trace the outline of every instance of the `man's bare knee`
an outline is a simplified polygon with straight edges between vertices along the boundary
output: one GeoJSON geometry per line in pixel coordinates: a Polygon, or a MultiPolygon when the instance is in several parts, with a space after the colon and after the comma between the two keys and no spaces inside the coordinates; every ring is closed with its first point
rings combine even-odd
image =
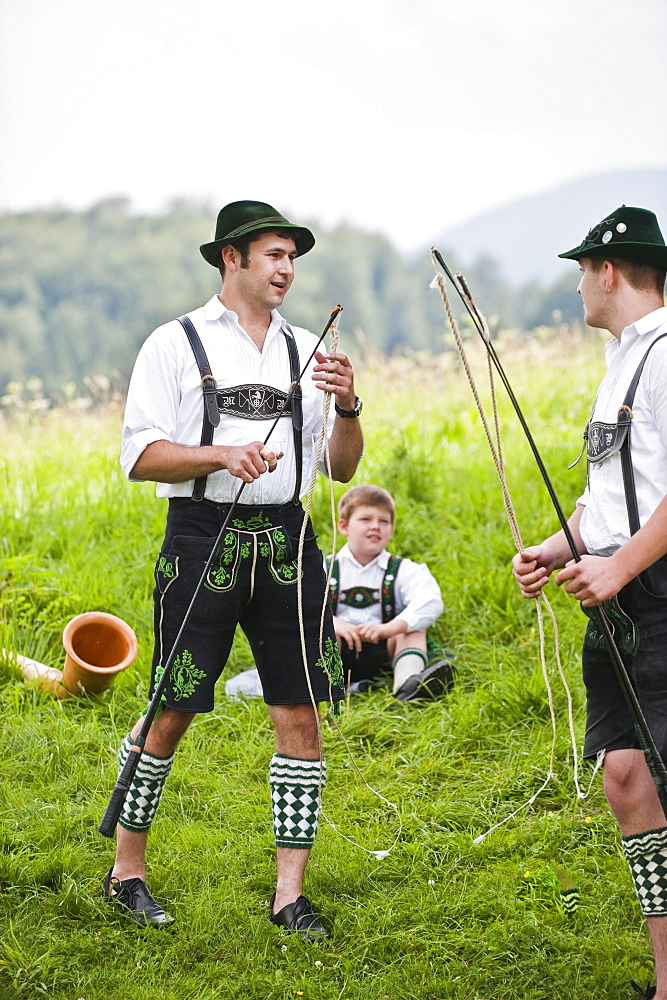
{"type": "Polygon", "coordinates": [[[290,705],[286,706],[268,706],[275,730],[277,751],[294,757],[313,758],[319,757],[319,743],[317,717],[313,705],[290,705]]]}
{"type": "MultiPolygon", "coordinates": [[[[159,757],[167,757],[173,754],[180,740],[188,728],[195,715],[194,713],[181,713],[168,708],[164,708],[158,712],[153,721],[146,740],[145,751],[159,757]]],[[[140,730],[144,719],[140,719],[134,728],[132,736],[136,736],[140,730]]]]}
{"type": "Polygon", "coordinates": [[[604,788],[606,797],[615,813],[633,809],[653,790],[653,783],[642,752],[638,750],[620,750],[608,752],[604,764],[604,788]]]}

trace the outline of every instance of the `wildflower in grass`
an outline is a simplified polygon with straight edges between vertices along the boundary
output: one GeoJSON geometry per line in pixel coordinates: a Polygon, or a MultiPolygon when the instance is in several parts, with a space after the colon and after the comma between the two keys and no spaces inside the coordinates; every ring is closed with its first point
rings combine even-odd
{"type": "Polygon", "coordinates": [[[592,817],[588,816],[590,817],[586,817],[585,822],[587,823],[591,823],[592,821],[592,817]]]}
{"type": "Polygon", "coordinates": [[[314,963],[317,968],[322,967],[323,964],[321,960],[318,960],[314,963]]]}
{"type": "Polygon", "coordinates": [[[284,952],[285,952],[289,949],[287,949],[287,945],[283,944],[281,947],[281,951],[284,952]]]}
{"type": "Polygon", "coordinates": [[[433,885],[435,884],[435,880],[431,879],[429,879],[427,884],[429,885],[433,885]]]}

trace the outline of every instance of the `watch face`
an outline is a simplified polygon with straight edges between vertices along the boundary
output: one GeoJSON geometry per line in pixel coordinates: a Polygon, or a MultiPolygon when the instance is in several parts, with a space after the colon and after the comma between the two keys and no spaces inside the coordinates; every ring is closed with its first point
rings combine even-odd
{"type": "Polygon", "coordinates": [[[361,400],[357,397],[356,397],[354,409],[350,410],[344,410],[335,403],[335,407],[336,411],[340,416],[345,417],[357,417],[361,412],[363,404],[361,400]]]}

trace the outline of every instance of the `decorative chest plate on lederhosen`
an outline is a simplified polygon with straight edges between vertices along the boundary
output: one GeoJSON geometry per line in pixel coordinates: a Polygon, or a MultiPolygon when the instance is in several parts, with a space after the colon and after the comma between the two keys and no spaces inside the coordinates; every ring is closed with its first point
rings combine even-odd
{"type": "Polygon", "coordinates": [[[330,601],[333,615],[337,613],[338,604],[342,603],[349,607],[366,608],[381,603],[382,620],[384,624],[396,617],[395,585],[396,575],[403,557],[390,554],[387,567],[384,573],[381,589],[358,586],[341,591],[339,581],[339,564],[337,558],[332,564],[327,556],[327,565],[331,565],[331,574],[329,586],[330,601]]]}
{"type": "Polygon", "coordinates": [[[665,338],[667,334],[662,334],[654,339],[645,352],[632,378],[622,404],[619,409],[616,423],[589,420],[584,432],[584,444],[589,466],[603,462],[616,454],[620,454],[625,496],[631,536],[639,530],[640,525],[631,454],[631,425],[633,418],[632,408],[636,392],[643,369],[651,351],[659,341],[665,338]]]}
{"type": "MultiPolygon", "coordinates": [[[[230,415],[253,420],[263,420],[291,416],[293,432],[295,459],[295,486],[292,502],[298,505],[301,488],[303,459],[302,436],[303,419],[301,387],[299,381],[299,358],[297,346],[291,328],[287,325],[281,329],[288,349],[291,382],[289,393],[274,387],[261,384],[246,384],[219,390],[197,331],[188,316],[181,316],[178,320],[183,328],[193,352],[200,372],[204,406],[200,446],[212,445],[214,428],[218,426],[221,414],[230,415]]],[[[204,500],[207,476],[200,476],[194,482],[192,498],[198,501],[204,500]]]]}
{"type": "Polygon", "coordinates": [[[261,384],[245,384],[231,387],[217,392],[217,403],[219,412],[252,420],[263,420],[282,415],[291,416],[291,401],[287,393],[279,389],[261,384]]]}
{"type": "Polygon", "coordinates": [[[619,419],[616,423],[596,422],[589,423],[585,433],[587,458],[590,463],[602,462],[618,452],[622,446],[627,433],[632,413],[629,407],[622,407],[619,413],[619,419]]]}

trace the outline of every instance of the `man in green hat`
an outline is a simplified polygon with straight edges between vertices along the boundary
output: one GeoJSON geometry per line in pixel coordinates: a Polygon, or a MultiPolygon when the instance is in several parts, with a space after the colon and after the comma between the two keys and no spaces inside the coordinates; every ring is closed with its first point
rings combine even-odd
{"type": "MultiPolygon", "coordinates": [[[[316,352],[300,385],[297,378],[318,342],[307,330],[289,326],[278,311],[294,279],[294,260],[314,247],[314,235],[262,202],[241,201],[226,205],[218,215],[215,239],[199,248],[206,261],[221,271],[222,289],[206,305],[155,330],[142,346],[131,379],[124,422],[121,464],[130,481],[156,481],[157,495],[169,501],[166,535],[155,567],[153,689],[176,642],[176,654],[165,692],[119,820],[116,860],[105,881],[105,894],[140,924],[165,925],[174,919],[153,899],[145,880],[145,843],[178,743],[195,716],[214,707],[214,684],[225,666],[237,624],[244,630],[253,651],[276,736],[276,750],[269,769],[277,858],[277,887],[271,901],[270,920],[310,941],[329,935],[302,888],[304,871],[317,826],[326,768],[320,754],[315,703],[342,699],[342,670],[326,593],[322,558],[311,527],[306,527],[302,561],[296,559],[304,516],[300,501],[312,474],[323,420],[323,393],[331,394],[336,407],[327,426],[332,477],[346,483],[355,473],[363,445],[352,365],[344,353],[316,352]],[[184,616],[217,537],[243,482],[243,491],[183,634],[179,635],[184,616]]],[[[118,759],[122,767],[140,723],[122,744],[118,759]]]]}
{"type": "MultiPolygon", "coordinates": [[[[587,429],[588,484],[568,522],[582,560],[574,561],[563,530],[515,556],[512,569],[525,598],[537,598],[554,570],[560,570],[554,581],[580,601],[583,610],[603,605],[653,738],[663,760],[667,760],[667,492],[667,309],[664,305],[667,247],[653,212],[623,205],[591,229],[580,245],[560,256],[578,261],[581,272],[579,287],[586,323],[612,333],[607,348],[608,371],[599,388],[587,429]]],[[[642,912],[647,919],[656,964],[657,987],[635,988],[644,999],[667,1000],[667,822],[598,624],[590,618],[584,638],[583,671],[587,694],[586,757],[604,761],[604,792],[616,818],[642,912]]]]}

